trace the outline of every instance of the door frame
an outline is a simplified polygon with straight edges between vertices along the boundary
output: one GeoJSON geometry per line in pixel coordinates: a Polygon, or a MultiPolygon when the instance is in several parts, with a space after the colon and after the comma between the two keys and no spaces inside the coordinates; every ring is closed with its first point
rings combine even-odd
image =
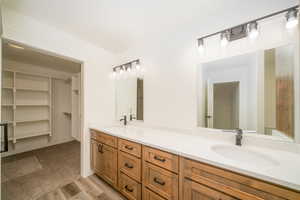
{"type": "Polygon", "coordinates": [[[206,86],[207,91],[206,93],[207,99],[206,103],[207,111],[205,116],[206,118],[207,128],[215,128],[213,127],[214,115],[214,86],[215,84],[228,83],[238,83],[239,86],[238,91],[238,120],[240,123],[241,117],[240,113],[241,105],[240,103],[241,99],[240,87],[241,81],[239,80],[235,80],[217,81],[212,81],[209,79],[207,79],[206,84],[207,88],[206,86]],[[210,116],[209,118],[207,117],[210,116]]]}

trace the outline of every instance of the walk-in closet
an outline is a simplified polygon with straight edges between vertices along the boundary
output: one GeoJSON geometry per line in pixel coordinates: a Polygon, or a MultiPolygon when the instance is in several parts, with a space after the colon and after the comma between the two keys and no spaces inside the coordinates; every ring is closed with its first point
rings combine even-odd
{"type": "Polygon", "coordinates": [[[81,118],[81,64],[67,59],[58,57],[26,47],[12,43],[8,41],[3,41],[2,83],[1,116],[1,120],[9,123],[8,130],[9,150],[4,156],[15,154],[75,140],[80,142],[81,118]]]}

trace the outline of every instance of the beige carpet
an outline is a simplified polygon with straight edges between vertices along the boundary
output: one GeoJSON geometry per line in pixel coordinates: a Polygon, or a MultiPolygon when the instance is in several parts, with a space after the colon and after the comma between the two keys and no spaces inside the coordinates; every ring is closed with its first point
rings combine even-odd
{"type": "Polygon", "coordinates": [[[3,172],[1,181],[2,182],[8,181],[25,175],[29,174],[42,169],[42,166],[36,156],[30,156],[21,159],[6,163],[3,164],[3,172]]]}

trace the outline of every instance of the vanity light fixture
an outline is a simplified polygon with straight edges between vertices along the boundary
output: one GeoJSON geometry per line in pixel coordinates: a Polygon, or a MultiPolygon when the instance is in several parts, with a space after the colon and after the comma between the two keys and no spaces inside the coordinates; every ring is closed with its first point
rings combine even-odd
{"type": "Polygon", "coordinates": [[[227,46],[229,42],[243,38],[248,36],[251,39],[256,39],[259,35],[259,21],[278,15],[285,13],[286,21],[286,27],[287,29],[291,29],[297,26],[299,22],[298,15],[299,9],[299,5],[298,5],[267,15],[250,21],[230,28],[210,34],[204,36],[198,39],[197,40],[198,50],[200,51],[204,51],[204,39],[220,34],[220,42],[222,47],[227,46]]]}
{"type": "Polygon", "coordinates": [[[250,22],[247,26],[247,34],[249,38],[249,39],[253,40],[257,38],[259,34],[258,25],[258,24],[255,20],[254,22],[250,22]]]}
{"type": "Polygon", "coordinates": [[[289,29],[291,29],[297,26],[298,24],[298,10],[296,9],[292,9],[288,11],[286,15],[286,20],[287,20],[286,24],[286,28],[289,29]]]}
{"type": "Polygon", "coordinates": [[[227,30],[223,32],[222,32],[220,36],[220,40],[221,38],[220,43],[223,48],[224,47],[228,45],[230,38],[230,34],[228,30],[227,30]]]}
{"type": "Polygon", "coordinates": [[[140,61],[137,59],[119,66],[115,66],[113,69],[112,76],[111,74],[112,79],[116,79],[123,78],[132,77],[130,76],[140,77],[140,73],[144,71],[143,70],[140,65],[140,61]],[[135,64],[134,66],[133,68],[133,64],[135,64]]]}

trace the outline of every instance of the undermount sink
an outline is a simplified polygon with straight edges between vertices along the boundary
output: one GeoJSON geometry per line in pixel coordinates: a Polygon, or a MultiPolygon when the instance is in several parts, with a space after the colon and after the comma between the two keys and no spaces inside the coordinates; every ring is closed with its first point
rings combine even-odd
{"type": "Polygon", "coordinates": [[[243,163],[244,164],[250,165],[261,168],[261,167],[265,168],[272,167],[279,165],[279,162],[266,155],[262,154],[258,152],[247,149],[243,147],[236,146],[232,145],[233,146],[227,145],[215,145],[210,148],[214,151],[214,152],[228,159],[243,163]]]}

